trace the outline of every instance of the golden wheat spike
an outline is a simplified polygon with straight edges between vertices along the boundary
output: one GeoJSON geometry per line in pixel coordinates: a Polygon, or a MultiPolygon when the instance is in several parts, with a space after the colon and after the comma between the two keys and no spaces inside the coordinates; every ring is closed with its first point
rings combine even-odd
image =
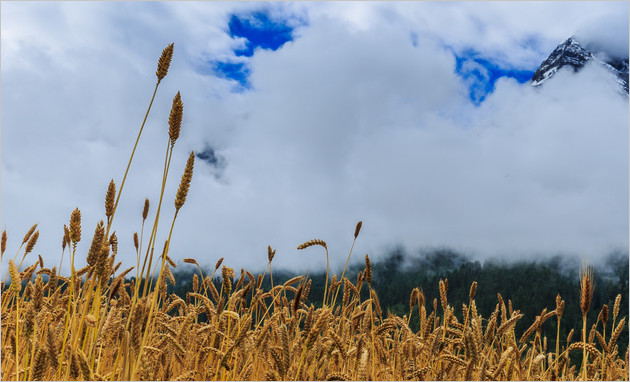
{"type": "Polygon", "coordinates": [[[271,246],[269,244],[268,249],[268,261],[271,262],[275,256],[276,250],[272,250],[271,246]]]}
{"type": "Polygon", "coordinates": [[[582,313],[585,316],[589,309],[593,294],[593,276],[592,269],[587,266],[586,265],[580,274],[580,305],[582,313]]]}
{"type": "Polygon", "coordinates": [[[182,102],[179,90],[172,102],[172,108],[169,117],[169,138],[172,146],[174,145],[180,134],[183,115],[183,102],[182,102]]]}
{"type": "Polygon", "coordinates": [[[195,265],[199,265],[195,259],[191,258],[184,258],[183,261],[185,263],[193,264],[195,265]]]}
{"type": "Polygon", "coordinates": [[[27,242],[35,230],[38,224],[34,224],[25,235],[22,242],[22,245],[26,243],[28,243],[27,242]]]}
{"type": "Polygon", "coordinates": [[[29,238],[25,251],[25,254],[27,254],[31,252],[33,250],[36,243],[39,237],[39,230],[37,231],[35,231],[33,235],[29,238]]]}
{"type": "Polygon", "coordinates": [[[315,239],[306,242],[298,246],[297,249],[300,250],[305,249],[312,246],[319,245],[325,248],[327,248],[327,246],[326,242],[320,239],[315,239]]]}
{"type": "Polygon", "coordinates": [[[11,285],[13,289],[17,292],[21,289],[20,285],[21,281],[20,277],[19,279],[18,271],[13,260],[9,260],[9,271],[11,278],[11,285]]]}
{"type": "Polygon", "coordinates": [[[148,216],[149,208],[149,200],[150,199],[146,198],[144,204],[142,214],[143,222],[145,221],[148,216]]]}
{"type": "Polygon", "coordinates": [[[356,226],[354,234],[354,238],[355,240],[358,236],[362,227],[362,221],[359,221],[356,226]]]}
{"type": "Polygon", "coordinates": [[[164,49],[158,62],[158,66],[156,71],[156,75],[158,79],[158,83],[167,75],[170,64],[172,59],[174,47],[174,43],[171,43],[164,49]]]}
{"type": "Polygon", "coordinates": [[[116,193],[116,188],[113,179],[109,182],[108,188],[106,194],[105,203],[106,217],[109,218],[113,215],[116,193]]]}
{"type": "Polygon", "coordinates": [[[372,282],[372,268],[370,260],[368,255],[366,253],[365,258],[365,265],[366,265],[364,274],[366,281],[367,279],[368,284],[371,284],[372,282]]]}
{"type": "Polygon", "coordinates": [[[0,243],[0,253],[3,255],[6,249],[7,238],[7,234],[6,229],[5,229],[2,234],[2,237],[0,243]]]}
{"type": "Polygon", "coordinates": [[[194,161],[195,153],[191,151],[185,169],[184,173],[182,176],[179,188],[176,195],[175,203],[176,211],[178,211],[182,207],[185,202],[193,174],[194,161]]]}
{"type": "Polygon", "coordinates": [[[70,223],[70,237],[71,241],[75,244],[81,241],[81,213],[79,209],[75,208],[71,214],[70,223]]]}

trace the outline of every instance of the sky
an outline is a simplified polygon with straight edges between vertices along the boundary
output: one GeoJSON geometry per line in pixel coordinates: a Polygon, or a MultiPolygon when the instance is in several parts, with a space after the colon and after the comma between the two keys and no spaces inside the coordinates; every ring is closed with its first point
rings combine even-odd
{"type": "MultiPolygon", "coordinates": [[[[143,202],[149,197],[151,208],[144,235],[146,242],[158,203],[171,100],[179,90],[185,107],[182,130],[174,150],[163,203],[156,247],[162,249],[174,212],[173,200],[190,150],[198,154],[188,197],[175,222],[169,255],[177,262],[189,256],[210,267],[222,256],[229,267],[263,270],[267,263],[267,245],[277,250],[273,267],[312,272],[325,267],[325,252],[316,246],[299,252],[295,247],[313,238],[327,241],[332,267],[344,267],[358,220],[364,224],[353,251],[355,261],[383,256],[395,245],[414,251],[447,247],[478,259],[497,257],[515,259],[567,254],[595,261],[613,250],[628,250],[629,220],[628,97],[618,92],[609,74],[593,63],[576,73],[562,69],[540,88],[527,83],[538,66],[562,41],[573,35],[590,48],[613,56],[628,57],[628,2],[58,2],[1,2],[0,227],[9,237],[3,270],[32,224],[39,223],[40,239],[26,264],[32,264],[40,253],[47,266],[60,265],[62,232],[76,206],[81,209],[83,238],[77,249],[77,267],[82,267],[97,222],[104,218],[104,197],[110,179],[120,183],[155,84],[155,68],[162,49],[172,42],[175,46],[170,71],[159,87],[125,185],[113,227],[119,239],[119,258],[127,268],[137,262],[131,235],[141,230],[143,202]]],[[[67,250],[63,268],[68,271],[67,250]]]]}

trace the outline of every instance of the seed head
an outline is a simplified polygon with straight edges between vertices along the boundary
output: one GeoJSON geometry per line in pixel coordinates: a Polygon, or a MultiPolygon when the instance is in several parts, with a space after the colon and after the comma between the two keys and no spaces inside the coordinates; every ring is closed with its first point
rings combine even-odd
{"type": "Polygon", "coordinates": [[[556,313],[557,317],[561,318],[563,314],[564,308],[564,302],[561,297],[559,293],[556,298],[556,313]]]}
{"type": "Polygon", "coordinates": [[[181,126],[183,115],[183,104],[181,98],[180,92],[178,92],[174,98],[172,103],[172,107],[169,118],[169,136],[171,145],[174,145],[179,136],[181,130],[181,126]]]}
{"type": "Polygon", "coordinates": [[[26,247],[25,254],[26,254],[30,253],[33,249],[38,239],[39,235],[39,231],[36,231],[30,238],[28,242],[26,247]]]}
{"type": "Polygon", "coordinates": [[[70,237],[71,241],[75,244],[81,241],[81,213],[79,209],[75,208],[71,215],[70,222],[70,237]]]}
{"type": "Polygon", "coordinates": [[[365,256],[365,262],[366,266],[365,273],[365,278],[370,285],[372,281],[372,270],[371,263],[367,254],[365,256]]]}
{"type": "Polygon", "coordinates": [[[112,252],[114,255],[117,254],[118,239],[117,238],[116,232],[114,231],[110,237],[109,242],[110,246],[111,244],[112,252]]]}
{"type": "Polygon", "coordinates": [[[199,266],[198,262],[195,259],[191,258],[184,258],[183,261],[185,263],[193,264],[199,266]]]}
{"type": "Polygon", "coordinates": [[[2,255],[5,251],[6,249],[7,237],[7,233],[5,229],[2,234],[2,236],[0,244],[0,249],[2,255]]]}
{"type": "Polygon", "coordinates": [[[325,248],[327,248],[327,247],[326,243],[322,240],[318,239],[314,239],[306,242],[298,246],[297,249],[300,250],[310,247],[310,246],[319,245],[325,248]]]}
{"type": "Polygon", "coordinates": [[[199,280],[197,274],[195,274],[194,273],[192,282],[193,290],[196,294],[199,290],[199,280]]]}
{"type": "Polygon", "coordinates": [[[31,375],[31,379],[35,381],[39,381],[43,380],[44,374],[46,370],[47,362],[47,354],[42,347],[36,354],[35,359],[33,366],[33,370],[31,375]]]}
{"type": "Polygon", "coordinates": [[[147,197],[145,200],[143,211],[142,213],[143,221],[147,218],[149,210],[149,200],[147,197]]]}
{"type": "Polygon", "coordinates": [[[607,304],[603,305],[600,315],[601,313],[601,319],[604,327],[605,327],[609,317],[609,311],[608,306],[607,304]]]}
{"type": "Polygon", "coordinates": [[[620,306],[621,298],[621,294],[618,294],[615,300],[613,307],[613,326],[615,321],[618,315],[620,306]]]}
{"type": "Polygon", "coordinates": [[[362,221],[359,221],[356,226],[354,236],[355,240],[357,238],[361,229],[362,225],[362,221]]]}
{"type": "Polygon", "coordinates": [[[417,304],[417,299],[419,291],[419,290],[417,287],[413,289],[411,293],[409,302],[410,310],[417,304]]]}
{"type": "Polygon", "coordinates": [[[593,280],[592,269],[587,266],[585,266],[580,275],[580,291],[581,289],[580,298],[580,305],[582,312],[583,316],[585,316],[589,309],[593,294],[593,280]]]}
{"type": "Polygon", "coordinates": [[[164,49],[160,58],[159,59],[157,68],[156,75],[158,79],[158,83],[167,75],[168,71],[172,58],[174,46],[173,42],[164,49]]]}
{"type": "Polygon", "coordinates": [[[441,304],[444,311],[448,310],[447,309],[447,281],[441,280],[439,282],[439,289],[441,304]]]}
{"type": "Polygon", "coordinates": [[[137,252],[139,251],[139,239],[137,231],[136,233],[135,231],[133,235],[134,247],[135,247],[137,252]]]}
{"type": "Polygon", "coordinates": [[[21,279],[19,277],[18,271],[13,260],[9,260],[9,270],[11,277],[11,285],[15,292],[19,292],[21,288],[20,283],[21,283],[21,279]]]}
{"type": "Polygon", "coordinates": [[[70,236],[70,231],[67,226],[67,225],[64,224],[64,232],[62,240],[62,251],[65,250],[66,245],[70,244],[71,243],[70,236]]]}
{"type": "Polygon", "coordinates": [[[109,218],[113,215],[114,211],[114,206],[116,194],[116,187],[114,182],[113,179],[110,182],[106,193],[105,204],[106,217],[109,218]]]}
{"type": "Polygon", "coordinates": [[[179,188],[176,197],[175,202],[175,206],[177,211],[182,207],[185,202],[186,198],[189,188],[193,173],[194,161],[194,152],[191,151],[185,169],[184,173],[182,176],[179,188]]]}
{"type": "Polygon", "coordinates": [[[476,292],[477,287],[477,283],[478,282],[474,281],[471,286],[470,289],[469,295],[469,299],[472,301],[474,299],[476,292]]]}
{"type": "Polygon", "coordinates": [[[35,230],[37,226],[37,224],[34,224],[29,230],[26,234],[23,239],[22,245],[26,243],[28,243],[27,242],[35,230]]]}
{"type": "Polygon", "coordinates": [[[230,294],[232,289],[232,282],[231,277],[234,277],[234,270],[231,268],[224,266],[222,267],[223,289],[229,297],[230,294]]]}
{"type": "Polygon", "coordinates": [[[268,261],[271,262],[275,256],[276,250],[272,250],[272,249],[269,245],[268,247],[268,261]]]}
{"type": "Polygon", "coordinates": [[[223,257],[221,258],[217,261],[217,262],[215,266],[215,271],[220,267],[224,259],[223,257]]]}
{"type": "Polygon", "coordinates": [[[95,265],[97,261],[100,256],[102,250],[104,231],[104,224],[102,220],[96,225],[95,231],[89,252],[88,251],[87,260],[88,264],[91,266],[95,265]]]}

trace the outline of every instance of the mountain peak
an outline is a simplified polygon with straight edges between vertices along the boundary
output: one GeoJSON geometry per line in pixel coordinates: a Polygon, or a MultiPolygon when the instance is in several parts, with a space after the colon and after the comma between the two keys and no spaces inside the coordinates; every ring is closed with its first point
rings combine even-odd
{"type": "Polygon", "coordinates": [[[613,74],[616,78],[621,88],[628,94],[628,59],[600,59],[590,51],[585,48],[572,36],[557,46],[554,50],[542,63],[535,72],[532,78],[532,86],[538,86],[554,75],[557,71],[563,67],[568,66],[573,68],[574,72],[577,72],[583,68],[588,61],[593,60],[613,74]]]}
{"type": "Polygon", "coordinates": [[[537,86],[543,83],[562,67],[567,66],[571,66],[575,71],[579,71],[585,64],[589,60],[593,58],[593,54],[583,48],[575,38],[570,37],[555,48],[553,52],[543,62],[535,72],[532,78],[532,85],[537,86]]]}

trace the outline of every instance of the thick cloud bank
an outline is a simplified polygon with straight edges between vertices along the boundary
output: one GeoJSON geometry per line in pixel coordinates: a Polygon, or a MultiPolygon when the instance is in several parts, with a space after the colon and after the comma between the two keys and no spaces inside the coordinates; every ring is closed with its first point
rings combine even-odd
{"type": "MultiPolygon", "coordinates": [[[[62,229],[75,206],[82,208],[84,239],[78,250],[86,253],[95,224],[104,217],[103,197],[111,177],[119,184],[153,87],[155,60],[167,42],[175,41],[175,53],[169,74],[161,84],[117,212],[115,227],[120,242],[119,257],[130,266],[136,263],[131,234],[141,228],[140,214],[145,197],[150,197],[152,217],[157,207],[171,99],[180,90],[185,107],[183,128],[172,159],[157,244],[161,249],[174,212],[173,199],[189,151],[196,150],[212,160],[198,160],[186,204],[179,212],[172,238],[172,258],[196,257],[203,264],[213,265],[219,257],[226,257],[226,264],[256,269],[265,266],[267,244],[277,249],[274,266],[305,270],[323,267],[325,256],[317,247],[297,252],[296,245],[316,237],[327,241],[333,266],[344,266],[357,220],[364,220],[354,256],[376,255],[398,243],[410,248],[450,247],[481,258],[502,255],[513,257],[564,253],[593,258],[619,248],[628,249],[628,99],[617,92],[609,74],[594,64],[581,71],[562,70],[540,88],[501,77],[479,105],[471,101],[469,83],[456,69],[457,54],[473,51],[494,65],[532,71],[559,43],[577,31],[577,21],[599,8],[628,6],[590,3],[516,5],[485,3],[486,13],[466,4],[398,3],[390,7],[382,4],[324,3],[266,5],[237,3],[54,3],[2,4],[2,223],[9,233],[9,253],[16,250],[24,233],[34,223],[40,223],[41,237],[36,249],[50,266],[59,264],[62,229]],[[289,40],[276,50],[252,48],[252,56],[234,56],[244,41],[229,36],[228,24],[234,14],[266,11],[273,20],[300,19],[289,40]],[[236,81],[216,76],[212,62],[237,60],[247,67],[249,89],[238,89],[236,81]],[[535,24],[520,23],[523,12],[539,13],[535,24]],[[462,21],[435,25],[433,19],[462,21]]],[[[627,20],[613,33],[628,37],[627,20]]]]}
{"type": "Polygon", "coordinates": [[[626,8],[626,12],[604,13],[599,13],[584,19],[576,34],[576,38],[588,49],[594,52],[604,52],[613,57],[618,58],[629,58],[629,34],[627,33],[628,23],[628,12],[626,8]]]}

